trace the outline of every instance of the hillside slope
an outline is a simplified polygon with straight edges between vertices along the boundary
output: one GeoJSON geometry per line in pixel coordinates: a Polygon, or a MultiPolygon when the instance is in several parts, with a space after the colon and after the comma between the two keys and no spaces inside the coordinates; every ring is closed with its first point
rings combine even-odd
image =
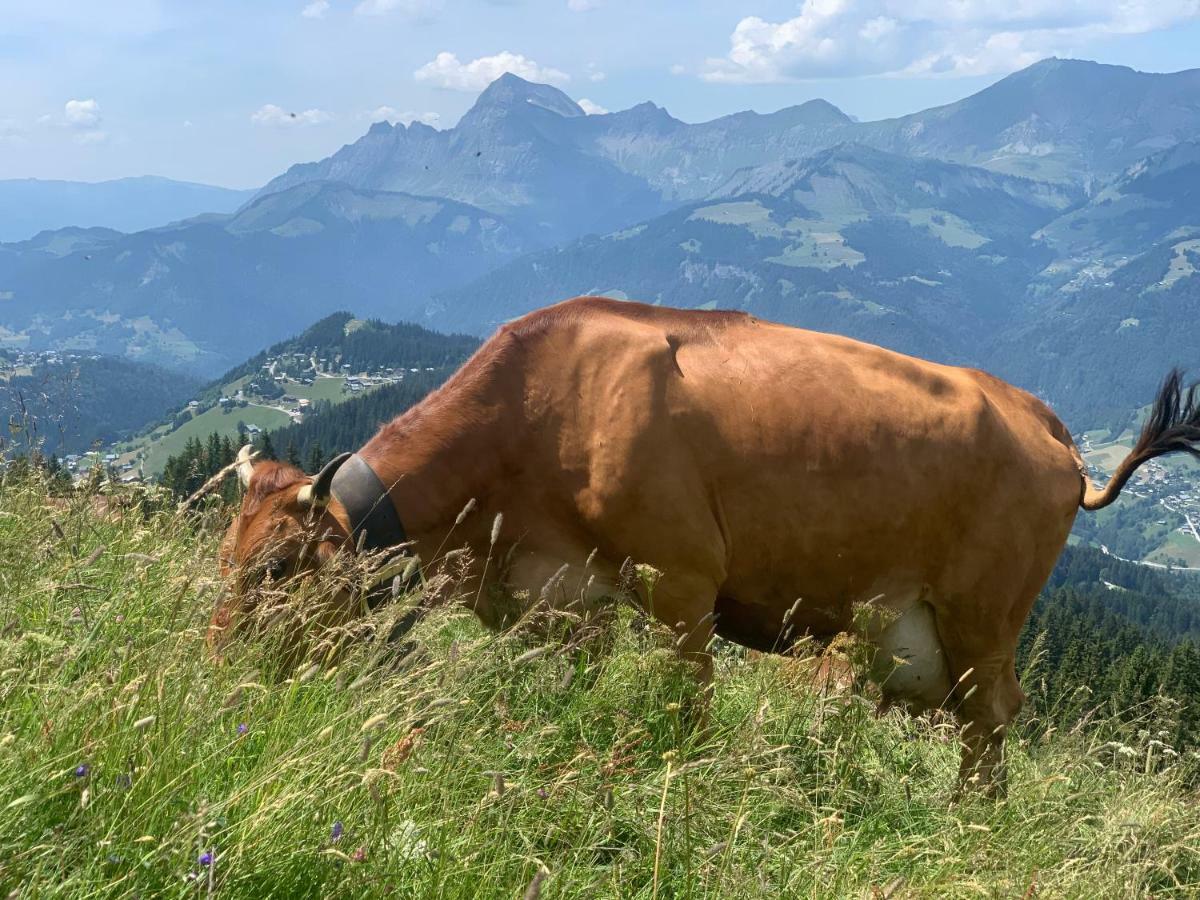
{"type": "Polygon", "coordinates": [[[463,288],[440,294],[430,312],[438,327],[488,329],[529,309],[575,294],[604,293],[675,306],[737,308],[774,321],[846,334],[900,350],[949,362],[979,362],[984,349],[1019,314],[1025,285],[1052,257],[1029,235],[1078,200],[1076,191],[934,160],[913,160],[859,145],[840,145],[803,161],[790,161],[735,173],[708,200],[690,204],[631,229],[581,239],[567,246],[526,256],[463,288]]]}
{"type": "MultiPolygon", "coordinates": [[[[211,608],[222,514],[185,521],[143,497],[135,515],[99,517],[86,495],[52,510],[40,484],[10,476],[0,480],[0,556],[6,560],[6,622],[0,647],[0,853],[5,890],[63,895],[204,892],[224,897],[301,896],[601,897],[942,896],[1190,897],[1200,890],[1200,823],[1195,815],[1196,757],[1169,745],[1162,703],[1074,720],[1032,716],[1009,735],[1011,787],[1006,801],[952,801],[958,749],[946,725],[893,712],[876,718],[871,696],[835,688],[802,663],[720,650],[708,730],[688,725],[696,685],[675,660],[672,637],[622,612],[602,653],[579,657],[529,634],[485,635],[468,612],[443,609],[419,626],[415,652],[400,660],[382,640],[399,609],[378,609],[361,639],[337,659],[287,658],[272,636],[238,645],[217,666],[200,639],[211,608]]],[[[1062,708],[1040,686],[1037,667],[1024,680],[1035,699],[1062,708]]]]}
{"type": "Polygon", "coordinates": [[[25,452],[35,448],[46,454],[78,454],[127,437],[150,421],[158,419],[185,402],[201,382],[192,377],[155,366],[119,358],[82,356],[53,363],[38,363],[25,372],[0,379],[0,418],[7,430],[0,440],[0,457],[8,451],[25,452]]]}
{"type": "Polygon", "coordinates": [[[209,217],[128,235],[93,230],[46,234],[33,241],[0,246],[0,337],[32,347],[64,345],[167,363],[209,377],[336,308],[352,306],[366,314],[395,319],[420,319],[433,289],[467,282],[532,245],[517,231],[487,212],[450,201],[390,192],[356,190],[336,183],[310,183],[257,199],[232,217],[209,217]]]}

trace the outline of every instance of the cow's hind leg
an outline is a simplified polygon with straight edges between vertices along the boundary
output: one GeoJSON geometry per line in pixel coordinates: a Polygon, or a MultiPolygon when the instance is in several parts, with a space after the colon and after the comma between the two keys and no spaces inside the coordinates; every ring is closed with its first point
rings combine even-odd
{"type": "Polygon", "coordinates": [[[955,683],[946,705],[953,709],[962,725],[963,752],[960,768],[960,788],[977,788],[987,795],[1001,795],[1006,785],[1004,746],[1007,729],[1023,705],[1024,698],[1015,673],[1015,641],[1005,635],[972,633],[939,617],[939,629],[955,683]]]}

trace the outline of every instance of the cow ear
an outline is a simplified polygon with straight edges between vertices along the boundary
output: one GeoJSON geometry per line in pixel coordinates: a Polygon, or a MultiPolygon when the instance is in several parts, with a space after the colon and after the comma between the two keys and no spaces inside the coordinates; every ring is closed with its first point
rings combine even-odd
{"type": "Polygon", "coordinates": [[[237,466],[237,473],[243,489],[248,488],[253,474],[253,459],[256,454],[253,449],[251,444],[246,444],[240,450],[236,458],[237,466]]]}
{"type": "Polygon", "coordinates": [[[302,507],[311,508],[321,508],[328,504],[331,494],[332,480],[337,471],[353,454],[347,452],[337,456],[325,465],[314,477],[311,484],[302,487],[297,496],[297,501],[302,507]]]}

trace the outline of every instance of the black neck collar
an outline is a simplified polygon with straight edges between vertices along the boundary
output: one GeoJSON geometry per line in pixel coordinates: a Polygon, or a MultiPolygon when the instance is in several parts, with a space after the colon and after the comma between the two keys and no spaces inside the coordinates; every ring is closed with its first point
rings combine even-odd
{"type": "Polygon", "coordinates": [[[365,551],[377,551],[400,545],[408,539],[406,533],[387,488],[367,462],[355,452],[334,473],[331,488],[333,497],[345,508],[350,524],[350,540],[353,547],[365,551]]]}

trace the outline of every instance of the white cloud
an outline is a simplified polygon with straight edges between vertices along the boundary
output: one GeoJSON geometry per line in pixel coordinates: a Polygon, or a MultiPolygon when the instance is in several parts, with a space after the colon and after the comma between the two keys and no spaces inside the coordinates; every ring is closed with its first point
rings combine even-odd
{"type": "Polygon", "coordinates": [[[397,13],[412,18],[429,18],[441,8],[442,4],[441,0],[363,0],[354,8],[357,15],[383,15],[391,13],[397,13]]]}
{"type": "Polygon", "coordinates": [[[587,67],[588,71],[587,77],[589,81],[597,83],[605,80],[607,76],[605,72],[599,69],[595,63],[589,63],[587,67]]]}
{"type": "Polygon", "coordinates": [[[569,10],[576,12],[586,12],[598,8],[601,4],[602,0],[568,0],[567,5],[569,10]]]}
{"type": "Polygon", "coordinates": [[[739,20],[730,38],[731,48],[725,57],[709,60],[702,77],[711,81],[751,83],[789,82],[798,79],[867,75],[981,74],[1011,71],[1049,55],[1066,54],[1088,42],[1110,36],[1160,30],[1200,17],[1198,0],[1018,0],[1003,4],[982,0],[804,0],[799,16],[778,23],[753,16],[739,20]]]}
{"type": "Polygon", "coordinates": [[[468,92],[477,92],[505,73],[511,73],[530,81],[552,84],[562,84],[569,81],[569,75],[556,69],[542,66],[520,54],[504,51],[492,56],[478,58],[462,64],[454,53],[442,51],[433,60],[414,71],[414,78],[419,81],[428,82],[438,87],[468,92]]]}
{"type": "Polygon", "coordinates": [[[302,9],[301,14],[302,17],[313,19],[319,19],[324,17],[330,8],[330,3],[326,0],[313,0],[302,9]]]}
{"type": "Polygon", "coordinates": [[[82,129],[93,128],[99,124],[101,120],[100,107],[96,100],[92,99],[80,100],[73,99],[66,102],[64,108],[64,121],[69,126],[82,129]]]}
{"type": "Polygon", "coordinates": [[[672,64],[669,70],[671,74],[676,75],[683,75],[686,71],[686,67],[681,64],[672,64]]]}
{"type": "Polygon", "coordinates": [[[333,117],[328,113],[319,109],[310,109],[300,112],[289,112],[274,104],[265,104],[252,114],[250,118],[254,124],[265,126],[286,127],[317,125],[328,121],[333,117]]]}
{"type": "Polygon", "coordinates": [[[580,108],[588,115],[600,115],[609,113],[609,110],[587,98],[582,98],[577,101],[580,108]]]}
{"type": "Polygon", "coordinates": [[[381,121],[398,122],[408,125],[415,121],[434,127],[440,122],[441,115],[436,112],[425,112],[403,111],[389,105],[383,105],[366,113],[364,117],[373,122],[381,121]]]}

